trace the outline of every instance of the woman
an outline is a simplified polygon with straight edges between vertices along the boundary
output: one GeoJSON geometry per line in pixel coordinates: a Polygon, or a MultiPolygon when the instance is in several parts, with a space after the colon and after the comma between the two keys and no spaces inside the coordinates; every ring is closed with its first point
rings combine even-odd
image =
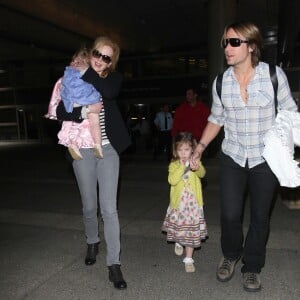
{"type": "MultiPolygon", "coordinates": [[[[123,278],[120,266],[120,229],[117,208],[117,193],[119,170],[119,154],[129,146],[130,142],[128,133],[116,103],[116,98],[119,93],[123,76],[114,71],[119,58],[120,51],[118,46],[110,39],[106,37],[98,37],[94,43],[90,55],[90,66],[81,78],[85,81],[92,84],[99,92],[102,96],[103,100],[103,107],[100,114],[100,124],[102,135],[102,142],[103,158],[100,159],[95,156],[92,148],[81,148],[80,152],[83,158],[82,160],[74,160],[72,164],[77,181],[81,196],[83,209],[83,217],[87,242],[87,253],[85,259],[85,265],[93,265],[96,261],[96,256],[98,252],[99,237],[98,230],[97,203],[97,183],[99,188],[99,203],[101,214],[104,224],[104,235],[107,247],[107,255],[106,260],[109,271],[109,280],[114,283],[114,287],[118,289],[124,289],[128,286],[123,278]]],[[[57,108],[57,118],[60,120],[71,120],[76,122],[80,122],[86,118],[87,114],[94,112],[92,106],[75,107],[71,113],[67,113],[61,100],[57,108]]]]}

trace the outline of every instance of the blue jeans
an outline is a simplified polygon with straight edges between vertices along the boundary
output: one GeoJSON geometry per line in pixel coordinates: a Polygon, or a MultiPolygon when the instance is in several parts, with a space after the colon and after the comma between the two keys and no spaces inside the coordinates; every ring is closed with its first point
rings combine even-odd
{"type": "Polygon", "coordinates": [[[270,212],[274,198],[274,194],[278,181],[266,163],[263,163],[250,169],[248,166],[242,167],[237,164],[228,156],[221,152],[220,188],[221,196],[220,195],[221,215],[221,246],[224,257],[231,259],[236,259],[240,256],[243,256],[243,263],[242,272],[252,272],[259,273],[265,263],[266,245],[269,233],[270,212]],[[250,222],[246,238],[244,243],[243,228],[243,219],[245,199],[247,195],[249,191],[250,205],[250,222]]]}
{"type": "Polygon", "coordinates": [[[103,153],[103,159],[96,158],[92,149],[80,149],[83,159],[73,161],[73,167],[79,189],[81,196],[83,212],[83,218],[85,229],[86,238],[88,244],[96,243],[100,241],[98,227],[98,218],[97,211],[99,198],[99,206],[104,225],[104,233],[107,249],[107,254],[106,261],[108,266],[115,264],[120,264],[120,230],[117,207],[117,195],[119,172],[119,156],[112,146],[109,144],[102,147],[103,153]]]}

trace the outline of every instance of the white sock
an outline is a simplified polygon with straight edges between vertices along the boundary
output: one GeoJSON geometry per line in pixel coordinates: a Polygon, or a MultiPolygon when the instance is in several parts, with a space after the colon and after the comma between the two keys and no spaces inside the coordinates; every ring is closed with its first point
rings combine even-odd
{"type": "Polygon", "coordinates": [[[187,264],[190,263],[194,263],[194,262],[193,258],[187,257],[186,256],[183,260],[183,263],[187,264]]]}

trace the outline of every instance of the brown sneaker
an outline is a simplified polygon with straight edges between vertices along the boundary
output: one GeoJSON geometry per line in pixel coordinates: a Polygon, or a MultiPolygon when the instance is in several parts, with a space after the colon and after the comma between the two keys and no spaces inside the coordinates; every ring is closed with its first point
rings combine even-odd
{"type": "Polygon", "coordinates": [[[255,273],[247,272],[243,274],[243,287],[245,291],[252,292],[260,291],[261,289],[261,283],[259,274],[257,273],[255,273]]]}
{"type": "Polygon", "coordinates": [[[239,258],[235,260],[230,260],[224,257],[223,256],[218,266],[216,274],[217,279],[222,282],[226,282],[230,280],[233,277],[236,263],[238,262],[239,258]]]}

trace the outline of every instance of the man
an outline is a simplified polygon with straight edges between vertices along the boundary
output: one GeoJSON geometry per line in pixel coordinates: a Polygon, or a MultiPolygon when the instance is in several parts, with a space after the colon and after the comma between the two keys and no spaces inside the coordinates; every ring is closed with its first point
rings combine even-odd
{"type": "Polygon", "coordinates": [[[178,133],[184,131],[191,132],[198,142],[205,127],[207,123],[208,115],[209,117],[210,112],[209,108],[202,102],[198,100],[198,96],[197,92],[194,88],[190,88],[186,90],[186,99],[175,111],[173,127],[171,132],[173,137],[178,133]]]}
{"type": "MultiPolygon", "coordinates": [[[[224,126],[225,136],[222,144],[220,174],[221,234],[221,245],[223,256],[217,268],[217,279],[222,282],[228,281],[232,278],[237,261],[243,256],[242,260],[243,286],[246,291],[258,291],[262,288],[259,274],[265,263],[266,244],[268,236],[270,211],[277,180],[262,156],[263,148],[263,138],[274,122],[276,115],[275,111],[274,92],[270,76],[268,64],[259,61],[262,44],[262,39],[259,29],[252,23],[242,22],[232,24],[226,27],[222,39],[222,45],[229,68],[223,74],[221,99],[219,98],[216,88],[216,79],[213,85],[213,101],[211,114],[208,120],[209,121],[197,146],[191,164],[192,169],[207,146],[218,134],[222,126],[224,126]],[[250,222],[245,242],[243,236],[242,215],[246,189],[249,191],[251,215],[250,222]]],[[[297,107],[291,95],[290,89],[285,75],[281,68],[276,67],[278,83],[277,97],[278,101],[278,109],[296,111],[297,107]]]]}
{"type": "Polygon", "coordinates": [[[162,107],[161,111],[157,113],[155,119],[154,118],[154,123],[158,131],[158,140],[154,150],[154,159],[165,150],[168,162],[171,158],[171,150],[172,142],[171,131],[173,124],[173,119],[172,115],[169,111],[169,105],[165,103],[162,107]]]}

